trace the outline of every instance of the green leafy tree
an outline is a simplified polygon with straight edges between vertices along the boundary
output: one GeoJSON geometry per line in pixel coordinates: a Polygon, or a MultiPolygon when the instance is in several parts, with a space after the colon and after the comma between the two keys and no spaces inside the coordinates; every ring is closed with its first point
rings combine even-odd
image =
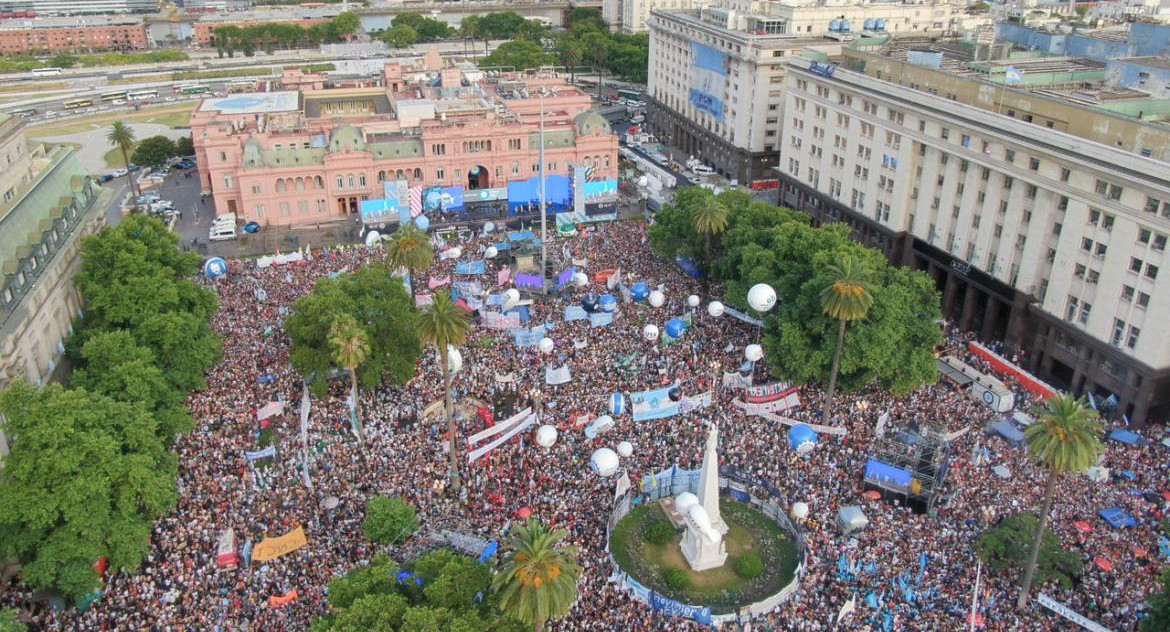
{"type": "Polygon", "coordinates": [[[176,504],[177,459],[164,448],[155,420],[143,408],[81,390],[67,390],[56,384],[38,390],[21,381],[0,395],[0,411],[5,434],[16,438],[5,461],[4,480],[0,488],[0,557],[16,556],[22,564],[22,582],[35,589],[55,588],[73,599],[92,593],[99,579],[93,566],[101,557],[108,557],[111,567],[133,569],[141,563],[148,551],[152,523],[176,504]]]}
{"type": "Polygon", "coordinates": [[[399,227],[386,243],[386,263],[393,269],[404,268],[409,272],[411,280],[411,297],[415,296],[415,285],[418,280],[418,273],[426,269],[432,264],[434,257],[434,248],[426,233],[413,224],[409,223],[399,227]]]}
{"type": "Polygon", "coordinates": [[[71,68],[77,65],[80,61],[78,57],[74,55],[66,53],[58,53],[48,60],[48,67],[63,68],[71,68]]]}
{"type": "Polygon", "coordinates": [[[1082,473],[1095,464],[1104,449],[1100,440],[1102,427],[1095,412],[1071,395],[1064,395],[1047,400],[1037,422],[1024,431],[1029,456],[1048,472],[1044,496],[1030,552],[1024,568],[1023,579],[1017,601],[1017,609],[1023,609],[1028,601],[1037,566],[1037,562],[1058,479],[1067,473],[1082,473]]]}
{"type": "Polygon", "coordinates": [[[427,308],[418,314],[416,325],[419,338],[438,352],[444,388],[444,413],[447,421],[449,438],[449,460],[452,491],[457,494],[461,486],[458,462],[459,456],[456,437],[457,429],[454,416],[448,355],[448,349],[466,342],[470,325],[467,311],[453,302],[448,293],[440,292],[434,295],[432,302],[427,308]]]}
{"type": "Polygon", "coordinates": [[[18,612],[13,609],[0,610],[0,632],[26,632],[27,626],[18,619],[18,612]]]}
{"type": "Polygon", "coordinates": [[[175,142],[176,155],[181,156],[189,156],[194,155],[195,152],[192,139],[190,135],[184,135],[175,142]]]}
{"type": "Polygon", "coordinates": [[[107,396],[114,400],[134,404],[141,404],[157,421],[160,438],[168,444],[179,434],[185,434],[195,426],[185,406],[183,392],[167,381],[153,350],[138,343],[129,331],[116,330],[98,333],[87,341],[80,352],[84,367],[74,372],[70,381],[71,386],[107,396]]]}
{"type": "MultiPolygon", "coordinates": [[[[979,538],[976,548],[980,557],[991,571],[999,573],[1011,571],[1018,573],[1025,567],[1031,544],[1037,531],[1038,521],[1036,517],[1025,514],[1018,514],[1007,518],[979,538]]],[[[1042,546],[1037,566],[1037,576],[1041,583],[1056,581],[1067,588],[1072,586],[1084,568],[1079,554],[1064,550],[1058,537],[1045,528],[1042,546]]]]}
{"type": "Polygon", "coordinates": [[[1161,592],[1151,595],[1148,600],[1149,610],[1149,617],[1142,622],[1141,632],[1163,632],[1170,629],[1170,569],[1164,569],[1160,577],[1161,583],[1161,592]]]}
{"type": "Polygon", "coordinates": [[[331,607],[338,610],[348,608],[358,599],[367,595],[392,595],[396,589],[395,579],[399,568],[388,556],[380,555],[373,558],[368,565],[356,567],[344,575],[329,582],[328,600],[331,607]]]}
{"type": "Polygon", "coordinates": [[[389,29],[384,32],[381,37],[382,41],[392,48],[406,48],[411,46],[419,41],[419,36],[416,30],[407,24],[400,24],[389,29]]]}
{"type": "Polygon", "coordinates": [[[480,59],[478,63],[480,67],[486,68],[495,67],[508,67],[518,70],[536,68],[544,66],[557,65],[557,55],[545,51],[540,44],[526,40],[504,42],[489,55],[480,59]]]}
{"type": "Polygon", "coordinates": [[[361,26],[360,17],[356,11],[345,11],[336,16],[332,21],[337,34],[342,37],[347,37],[355,34],[361,26]]]}
{"type": "Polygon", "coordinates": [[[828,272],[831,282],[822,289],[820,296],[823,313],[839,322],[836,348],[834,354],[829,384],[825,394],[822,416],[826,423],[831,422],[833,401],[840,362],[841,352],[844,346],[846,330],[848,323],[865,319],[874,302],[871,286],[868,281],[869,273],[862,260],[847,254],[837,262],[831,265],[828,272]]]}
{"type": "Polygon", "coordinates": [[[561,59],[563,63],[570,72],[570,82],[575,82],[575,73],[582,61],[583,57],[583,53],[581,49],[574,45],[570,45],[561,51],[561,59]]]}
{"type": "Polygon", "coordinates": [[[404,12],[396,15],[391,22],[392,27],[403,25],[410,26],[418,35],[420,42],[433,42],[451,37],[455,31],[451,26],[442,21],[422,15],[416,12],[404,12]]]}
{"type": "Polygon", "coordinates": [[[508,40],[516,37],[529,21],[522,16],[512,11],[501,11],[487,14],[481,17],[476,24],[478,36],[484,39],[508,40]]]}
{"type": "Polygon", "coordinates": [[[135,163],[153,168],[158,168],[164,166],[169,158],[178,155],[175,142],[165,136],[158,135],[144,139],[138,143],[130,159],[135,163]]]}
{"type": "MultiPolygon", "coordinates": [[[[702,203],[691,211],[691,220],[695,231],[704,237],[703,268],[707,270],[712,269],[712,265],[716,258],[714,237],[727,229],[729,211],[714,195],[708,195],[703,197],[702,203]]],[[[709,274],[703,277],[705,293],[709,295],[709,274]]]]}
{"type": "Polygon", "coordinates": [[[291,315],[285,320],[285,329],[292,342],[291,357],[292,365],[308,378],[317,392],[324,388],[335,365],[328,333],[337,316],[347,314],[353,317],[367,336],[370,346],[369,354],[357,370],[358,383],[363,388],[373,388],[385,382],[401,385],[413,376],[415,363],[422,349],[414,328],[413,307],[400,279],[392,278],[385,265],[373,264],[334,279],[322,279],[315,286],[312,293],[294,302],[291,315]]]}
{"type": "MultiPolygon", "coordinates": [[[[111,126],[111,128],[106,137],[107,141],[110,145],[119,149],[125,165],[131,164],[130,155],[134,148],[135,140],[136,140],[134,131],[122,121],[115,121],[111,126]]],[[[139,190],[133,174],[128,174],[127,177],[130,182],[132,191],[136,199],[140,194],[139,190]]]]}
{"type": "Polygon", "coordinates": [[[366,516],[362,523],[363,534],[366,539],[382,544],[396,544],[406,540],[418,530],[419,524],[415,508],[400,498],[392,498],[384,496],[379,496],[370,500],[367,504],[366,516]]]}
{"type": "Polygon", "coordinates": [[[493,579],[492,585],[502,610],[532,627],[535,632],[540,632],[547,621],[565,616],[577,598],[581,570],[577,562],[578,552],[575,546],[556,546],[568,533],[564,530],[551,530],[535,519],[530,519],[523,525],[515,526],[504,548],[508,550],[501,569],[493,579]]]}
{"type": "Polygon", "coordinates": [[[345,369],[349,373],[351,380],[351,395],[353,399],[354,430],[361,441],[362,436],[360,420],[360,400],[358,392],[357,370],[367,358],[370,352],[369,336],[352,315],[347,313],[341,313],[334,318],[330,326],[328,343],[332,352],[332,358],[335,365],[345,369]]]}

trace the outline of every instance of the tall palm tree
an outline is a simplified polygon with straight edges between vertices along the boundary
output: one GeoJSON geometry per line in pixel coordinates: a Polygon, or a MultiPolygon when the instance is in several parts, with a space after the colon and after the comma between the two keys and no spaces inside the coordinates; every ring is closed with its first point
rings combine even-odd
{"type": "Polygon", "coordinates": [[[360,326],[354,317],[345,313],[335,318],[331,324],[328,341],[333,352],[333,360],[336,364],[349,372],[351,380],[351,391],[353,399],[353,429],[360,442],[363,436],[359,419],[360,412],[358,398],[356,370],[367,358],[370,352],[369,336],[360,326]]]}
{"type": "Polygon", "coordinates": [[[608,57],[606,47],[600,44],[592,51],[591,56],[596,68],[598,76],[598,91],[597,96],[600,101],[601,96],[605,66],[608,57]]]}
{"type": "Polygon", "coordinates": [[[466,342],[470,325],[467,311],[454,303],[447,292],[436,292],[429,307],[417,315],[416,328],[418,335],[423,342],[434,347],[438,352],[444,387],[444,413],[447,421],[450,446],[449,452],[450,472],[453,493],[458,493],[461,484],[460,479],[456,438],[457,431],[453,411],[451,376],[448,363],[448,349],[466,342]]]}
{"type": "Polygon", "coordinates": [[[547,621],[566,615],[577,598],[581,569],[577,563],[578,549],[572,546],[556,547],[556,543],[568,534],[564,529],[550,530],[543,523],[531,518],[524,525],[515,527],[505,546],[508,551],[502,568],[493,579],[493,588],[499,599],[500,608],[526,624],[532,625],[534,632],[540,632],[547,621]]]}
{"type": "Polygon", "coordinates": [[[1100,438],[1103,431],[1096,412],[1085,406],[1081,400],[1066,394],[1046,401],[1037,423],[1027,428],[1025,435],[1029,455],[1048,471],[1045,492],[1035,535],[1025,567],[1024,574],[1017,601],[1017,609],[1023,609],[1027,603],[1036,568],[1041,543],[1051,509],[1056,482],[1063,474],[1084,472],[1096,463],[1103,449],[1100,438]]]}
{"type": "Polygon", "coordinates": [[[694,230],[704,236],[705,244],[705,260],[704,265],[706,272],[703,278],[704,292],[709,295],[709,280],[712,273],[711,267],[714,261],[714,236],[723,232],[728,227],[729,210],[715,196],[711,194],[704,196],[702,205],[693,209],[691,217],[694,230]]]}
{"type": "Polygon", "coordinates": [[[562,61],[568,68],[570,72],[570,82],[575,84],[575,71],[581,62],[583,57],[581,49],[572,46],[564,50],[562,57],[562,61]]]}
{"type": "Polygon", "coordinates": [[[868,270],[862,261],[853,255],[848,254],[829,267],[828,274],[833,281],[823,289],[820,295],[823,313],[839,321],[838,339],[832,363],[830,382],[825,395],[822,416],[826,424],[831,422],[832,407],[845,335],[848,322],[865,319],[874,302],[871,286],[868,281],[868,270]]]}
{"type": "MultiPolygon", "coordinates": [[[[112,125],[110,130],[107,134],[107,140],[110,145],[118,148],[128,170],[130,165],[130,155],[133,149],[136,139],[134,131],[122,121],[115,121],[112,125]]],[[[127,175],[136,204],[140,194],[133,173],[128,171],[127,175]]]]}
{"type": "Polygon", "coordinates": [[[386,255],[387,264],[393,269],[403,267],[407,269],[411,276],[411,294],[414,298],[416,276],[418,272],[430,266],[434,256],[434,249],[427,234],[412,223],[408,223],[400,226],[398,230],[392,235],[387,244],[386,255]]]}

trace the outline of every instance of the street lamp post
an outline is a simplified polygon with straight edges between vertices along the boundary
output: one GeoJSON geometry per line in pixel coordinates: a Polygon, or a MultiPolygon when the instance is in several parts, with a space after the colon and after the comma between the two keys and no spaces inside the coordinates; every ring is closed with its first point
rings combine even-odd
{"type": "Polygon", "coordinates": [[[546,199],[545,166],[544,98],[545,94],[543,86],[539,94],[540,99],[539,148],[539,170],[540,184],[539,188],[541,228],[541,269],[542,291],[547,271],[546,199]]]}

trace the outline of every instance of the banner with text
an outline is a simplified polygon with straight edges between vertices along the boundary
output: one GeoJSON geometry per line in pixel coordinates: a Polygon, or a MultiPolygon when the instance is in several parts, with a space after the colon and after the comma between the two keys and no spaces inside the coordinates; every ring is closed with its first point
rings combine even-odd
{"type": "Polygon", "coordinates": [[[274,538],[265,537],[262,541],[255,546],[252,557],[254,561],[263,562],[278,558],[299,549],[307,544],[307,539],[303,527],[297,527],[296,529],[282,536],[274,538]]]}

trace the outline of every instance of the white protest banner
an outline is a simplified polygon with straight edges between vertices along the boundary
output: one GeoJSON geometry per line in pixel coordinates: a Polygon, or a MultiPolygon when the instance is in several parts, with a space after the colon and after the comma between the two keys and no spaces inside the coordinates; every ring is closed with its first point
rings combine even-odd
{"type": "Polygon", "coordinates": [[[726,388],[744,388],[751,387],[752,383],[752,378],[749,376],[744,376],[738,372],[724,372],[722,379],[722,385],[726,388]]]}
{"type": "Polygon", "coordinates": [[[282,413],[284,409],[284,403],[280,401],[271,402],[256,411],[257,421],[262,421],[268,418],[282,413]]]}
{"type": "Polygon", "coordinates": [[[518,434],[527,430],[535,425],[536,419],[535,414],[529,414],[523,422],[513,428],[505,434],[497,439],[473,451],[468,454],[468,462],[473,463],[480,458],[489,452],[512,438],[518,434]]]}
{"type": "Polygon", "coordinates": [[[1092,632],[1112,632],[1111,630],[1087,618],[1044,594],[1040,594],[1037,600],[1038,603],[1065,618],[1092,632]]]}
{"type": "MultiPolygon", "coordinates": [[[[772,413],[760,410],[753,405],[739,400],[734,400],[733,405],[741,409],[747,414],[778,422],[790,426],[800,425],[804,422],[772,413]]],[[[845,435],[849,433],[845,428],[833,427],[811,424],[806,424],[818,433],[836,435],[845,435]]]]}
{"type": "Polygon", "coordinates": [[[243,454],[250,463],[263,458],[274,457],[276,453],[275,446],[270,444],[268,447],[258,451],[247,451],[243,454]]]}
{"type": "Polygon", "coordinates": [[[467,441],[469,445],[472,445],[500,433],[510,429],[523,421],[528,415],[532,414],[531,407],[525,409],[505,420],[468,437],[467,441]]]}
{"type": "Polygon", "coordinates": [[[557,385],[566,383],[572,380],[571,372],[567,365],[562,365],[561,367],[554,369],[546,366],[545,377],[545,383],[551,385],[557,385]]]}
{"type": "Polygon", "coordinates": [[[495,373],[495,382],[499,384],[512,383],[516,380],[515,372],[511,372],[506,374],[495,373]]]}

